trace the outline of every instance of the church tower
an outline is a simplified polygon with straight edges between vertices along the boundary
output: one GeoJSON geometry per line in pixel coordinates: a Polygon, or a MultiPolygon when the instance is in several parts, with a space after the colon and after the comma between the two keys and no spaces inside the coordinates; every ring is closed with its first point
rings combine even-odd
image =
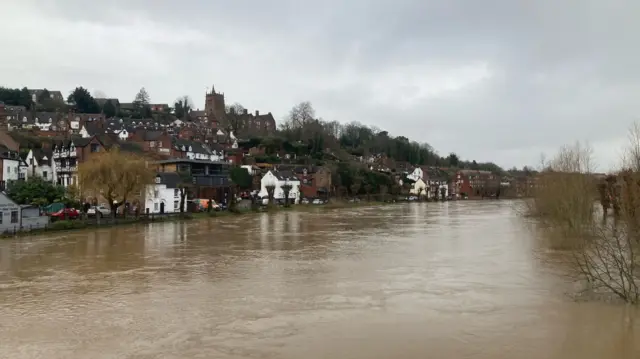
{"type": "Polygon", "coordinates": [[[208,118],[212,124],[222,124],[225,119],[225,102],[224,93],[216,93],[214,86],[211,87],[211,92],[206,94],[205,105],[205,112],[208,118]]]}

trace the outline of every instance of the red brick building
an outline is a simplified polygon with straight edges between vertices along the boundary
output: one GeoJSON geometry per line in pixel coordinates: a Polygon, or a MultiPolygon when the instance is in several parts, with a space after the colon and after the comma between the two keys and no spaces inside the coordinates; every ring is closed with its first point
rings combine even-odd
{"type": "Polygon", "coordinates": [[[460,195],[465,195],[471,198],[476,198],[491,197],[496,195],[499,193],[500,185],[500,177],[489,171],[471,170],[465,169],[467,170],[461,170],[456,173],[455,181],[458,183],[458,190],[460,195]]]}
{"type": "Polygon", "coordinates": [[[165,131],[153,131],[142,129],[137,129],[130,137],[130,141],[140,144],[144,152],[154,152],[168,156],[172,154],[171,150],[172,148],[172,137],[165,131]]]}
{"type": "Polygon", "coordinates": [[[332,183],[331,182],[331,171],[325,167],[316,167],[312,166],[310,167],[296,168],[294,172],[296,176],[300,181],[300,191],[303,197],[307,198],[328,197],[331,190],[332,183]]]}

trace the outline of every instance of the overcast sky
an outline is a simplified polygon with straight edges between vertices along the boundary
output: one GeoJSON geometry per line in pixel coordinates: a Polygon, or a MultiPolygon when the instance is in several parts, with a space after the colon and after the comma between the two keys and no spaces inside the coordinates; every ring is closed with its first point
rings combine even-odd
{"type": "Polygon", "coordinates": [[[463,158],[495,162],[504,167],[538,164],[541,152],[552,153],[559,145],[585,139],[593,144],[602,171],[617,165],[629,125],[640,117],[640,50],[637,45],[640,0],[482,0],[324,0],[233,0],[128,0],[98,1],[70,0],[44,1],[22,0],[3,2],[0,32],[4,34],[0,59],[0,86],[45,88],[62,91],[65,95],[78,85],[130,102],[142,85],[147,89],[153,102],[172,103],[179,95],[190,95],[199,108],[203,108],[205,90],[213,84],[225,93],[228,103],[239,102],[249,109],[272,113],[279,121],[295,103],[309,99],[323,119],[347,122],[356,120],[420,142],[428,142],[442,154],[454,151],[463,158]]]}

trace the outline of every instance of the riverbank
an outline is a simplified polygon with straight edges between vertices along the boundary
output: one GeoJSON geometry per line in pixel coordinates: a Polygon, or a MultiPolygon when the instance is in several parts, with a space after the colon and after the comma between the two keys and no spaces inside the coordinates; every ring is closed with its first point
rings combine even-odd
{"type": "Polygon", "coordinates": [[[317,205],[311,204],[298,204],[287,207],[281,206],[264,206],[257,209],[242,209],[234,211],[223,211],[165,214],[164,215],[154,214],[146,215],[138,217],[120,218],[102,218],[99,222],[97,219],[73,220],[61,220],[50,223],[46,228],[20,231],[0,234],[0,239],[7,239],[38,235],[46,233],[82,230],[92,228],[107,228],[121,226],[172,221],[183,221],[210,218],[217,218],[239,216],[248,216],[256,214],[284,211],[301,211],[342,209],[362,207],[381,206],[397,204],[401,202],[360,201],[358,202],[332,201],[326,204],[317,205]]]}

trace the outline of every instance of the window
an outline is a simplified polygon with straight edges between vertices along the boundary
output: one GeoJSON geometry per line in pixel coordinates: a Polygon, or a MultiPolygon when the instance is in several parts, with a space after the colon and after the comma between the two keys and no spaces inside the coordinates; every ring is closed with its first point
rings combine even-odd
{"type": "Polygon", "coordinates": [[[99,144],[92,143],[90,146],[90,152],[95,153],[95,152],[99,152],[99,144]]]}
{"type": "MultiPolygon", "coordinates": [[[[180,201],[174,201],[174,211],[179,211],[179,210],[180,204],[179,206],[180,201]]],[[[1,225],[1,221],[0,223],[1,225]]]]}
{"type": "Polygon", "coordinates": [[[156,177],[155,179],[155,183],[158,184],[162,183],[161,182],[161,178],[160,177],[156,177]]]}
{"type": "Polygon", "coordinates": [[[150,147],[153,148],[154,148],[156,144],[155,141],[150,141],[149,144],[150,147]]]}
{"type": "Polygon", "coordinates": [[[159,141],[158,140],[157,147],[162,147],[162,143],[163,142],[159,141]]]}
{"type": "Polygon", "coordinates": [[[3,222],[3,219],[4,213],[0,212],[0,224],[4,223],[3,222]]]}
{"type": "Polygon", "coordinates": [[[160,204],[156,203],[154,205],[154,212],[160,211],[159,210],[159,205],[160,204]]]}
{"type": "Polygon", "coordinates": [[[11,170],[11,167],[7,167],[7,173],[11,173],[10,168],[11,170]]]}
{"type": "Polygon", "coordinates": [[[159,192],[158,190],[154,190],[154,198],[158,198],[159,196],[159,192]]]}
{"type": "Polygon", "coordinates": [[[48,172],[47,171],[43,171],[42,173],[42,177],[45,179],[47,179],[48,175],[48,172]]]}
{"type": "Polygon", "coordinates": [[[18,223],[18,211],[11,211],[11,223],[18,223]]]}
{"type": "Polygon", "coordinates": [[[177,189],[174,189],[174,197],[176,198],[180,196],[180,192],[179,189],[175,188],[177,189]]]}

